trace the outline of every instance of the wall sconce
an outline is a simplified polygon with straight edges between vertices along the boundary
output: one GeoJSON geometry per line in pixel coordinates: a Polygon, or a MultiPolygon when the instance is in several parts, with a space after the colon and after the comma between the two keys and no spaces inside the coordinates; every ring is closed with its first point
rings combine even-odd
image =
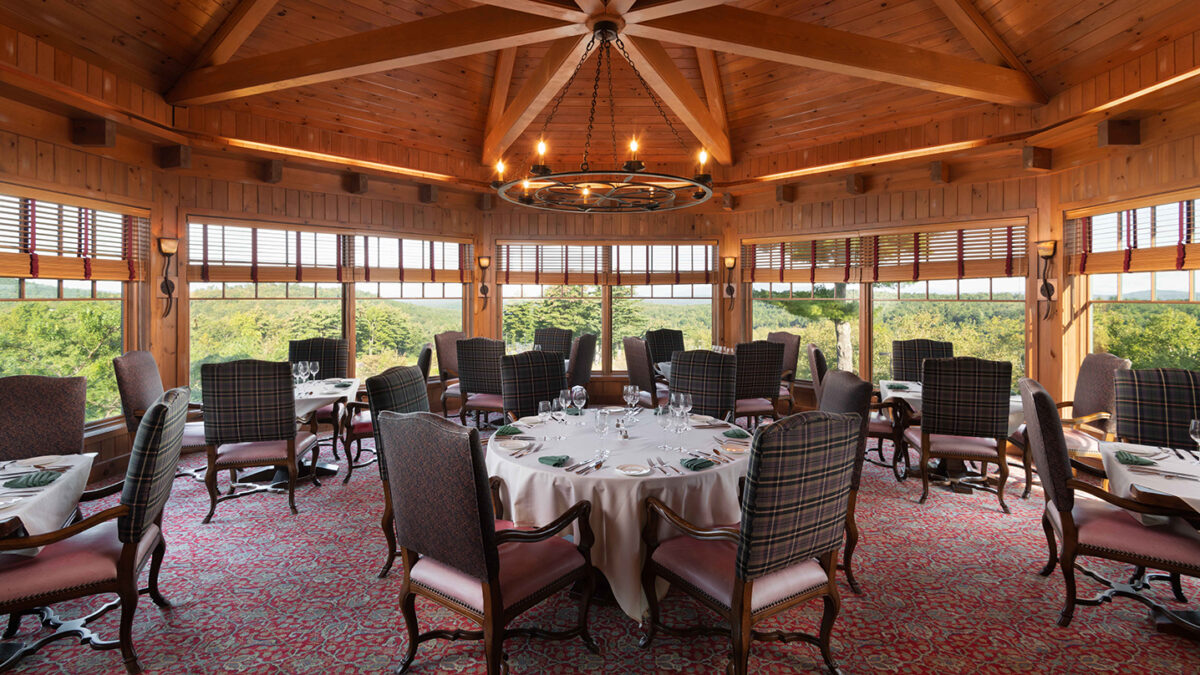
{"type": "Polygon", "coordinates": [[[175,289],[176,289],[175,283],[169,278],[169,274],[171,258],[177,253],[179,243],[178,239],[172,238],[158,238],[158,245],[160,252],[164,257],[163,279],[160,285],[160,289],[166,297],[166,302],[162,316],[164,318],[168,316],[173,306],[175,289]]]}
{"type": "Polygon", "coordinates": [[[1042,263],[1042,268],[1039,275],[1041,282],[1039,288],[1039,294],[1047,303],[1046,312],[1042,319],[1049,319],[1053,306],[1050,302],[1054,299],[1055,291],[1054,285],[1048,277],[1050,263],[1056,252],[1056,240],[1047,240],[1035,242],[1036,252],[1042,263]]]}
{"type": "Polygon", "coordinates": [[[478,265],[481,270],[480,283],[479,291],[483,301],[482,309],[486,309],[487,305],[489,289],[486,283],[486,273],[491,264],[491,256],[478,256],[477,261],[478,265]]]}
{"type": "Polygon", "coordinates": [[[726,271],[726,278],[725,295],[729,300],[730,308],[732,308],[735,289],[733,283],[733,272],[736,266],[736,257],[726,255],[723,259],[723,264],[726,271]]]}

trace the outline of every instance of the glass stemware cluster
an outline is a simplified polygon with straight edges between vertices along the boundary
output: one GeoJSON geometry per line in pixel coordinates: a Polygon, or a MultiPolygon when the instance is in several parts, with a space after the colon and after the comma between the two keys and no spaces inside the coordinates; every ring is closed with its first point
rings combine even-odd
{"type": "Polygon", "coordinates": [[[311,380],[316,381],[320,368],[320,363],[317,361],[299,361],[291,363],[294,383],[298,385],[311,380]]]}
{"type": "MultiPolygon", "coordinates": [[[[694,404],[692,394],[679,392],[671,392],[666,406],[661,406],[656,413],[656,419],[661,429],[681,435],[690,429],[689,413],[694,404]]],[[[674,449],[682,452],[684,448],[665,443],[658,445],[658,449],[670,450],[674,449]]]]}

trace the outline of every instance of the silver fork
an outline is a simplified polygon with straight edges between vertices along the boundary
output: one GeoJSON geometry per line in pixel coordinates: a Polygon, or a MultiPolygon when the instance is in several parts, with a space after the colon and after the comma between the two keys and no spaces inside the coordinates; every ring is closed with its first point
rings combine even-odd
{"type": "Polygon", "coordinates": [[[672,464],[668,464],[664,462],[664,461],[660,456],[659,461],[660,465],[673,470],[677,474],[682,475],[683,472],[672,464]]]}
{"type": "Polygon", "coordinates": [[[649,465],[653,469],[657,469],[666,476],[668,474],[661,464],[661,459],[652,457],[647,460],[649,465]]]}

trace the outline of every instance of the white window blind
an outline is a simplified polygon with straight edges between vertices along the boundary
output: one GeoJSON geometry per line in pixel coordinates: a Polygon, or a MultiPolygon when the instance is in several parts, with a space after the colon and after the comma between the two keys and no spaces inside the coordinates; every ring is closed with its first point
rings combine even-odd
{"type": "Polygon", "coordinates": [[[1068,270],[1078,274],[1195,269],[1200,261],[1200,245],[1195,232],[1197,200],[1183,200],[1069,219],[1064,228],[1064,244],[1068,258],[1068,270]]]}
{"type": "Polygon", "coordinates": [[[148,234],[148,220],[143,217],[28,198],[0,194],[0,276],[8,277],[113,280],[137,280],[143,278],[148,234]]]}

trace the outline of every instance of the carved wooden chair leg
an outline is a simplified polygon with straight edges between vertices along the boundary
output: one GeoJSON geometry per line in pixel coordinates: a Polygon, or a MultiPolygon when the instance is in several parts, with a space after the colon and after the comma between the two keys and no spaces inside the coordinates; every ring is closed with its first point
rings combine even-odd
{"type": "Polygon", "coordinates": [[[288,476],[288,488],[289,506],[293,514],[298,514],[298,510],[295,504],[295,492],[298,470],[295,460],[287,462],[288,476]]]}
{"type": "Polygon", "coordinates": [[[484,622],[484,644],[486,663],[486,671],[488,675],[498,675],[502,674],[504,628],[498,616],[484,622]]]}
{"type": "Polygon", "coordinates": [[[1043,576],[1049,576],[1054,570],[1057,563],[1057,544],[1054,531],[1053,526],[1048,516],[1044,513],[1042,519],[1043,528],[1047,539],[1048,553],[1048,559],[1046,564],[1039,574],[1043,576]]]}
{"type": "Polygon", "coordinates": [[[1076,600],[1076,586],[1074,562],[1076,557],[1074,549],[1065,546],[1060,560],[1066,591],[1066,597],[1057,624],[1062,627],[1067,627],[1071,622],[1076,600]]]}
{"type": "Polygon", "coordinates": [[[402,674],[408,671],[414,661],[418,645],[419,636],[418,621],[415,609],[415,603],[416,595],[406,590],[401,599],[401,607],[408,636],[408,643],[406,653],[397,672],[402,674]]]}
{"type": "Polygon", "coordinates": [[[210,500],[210,509],[202,522],[205,524],[210,523],[216,509],[218,497],[217,482],[217,471],[211,467],[206,471],[205,478],[205,484],[210,500]]]}
{"type": "Polygon", "coordinates": [[[1007,482],[1009,471],[1008,466],[1006,461],[1001,460],[999,463],[999,482],[997,488],[997,494],[1000,505],[1005,514],[1012,513],[1004,500],[1004,493],[1007,482]]]}
{"type": "Polygon", "coordinates": [[[648,609],[642,626],[643,630],[638,645],[644,648],[649,647],[655,636],[659,622],[659,607],[656,587],[656,576],[648,565],[643,567],[641,581],[644,594],[648,601],[648,609]]]}
{"type": "Polygon", "coordinates": [[[126,670],[132,675],[140,674],[142,669],[133,646],[132,637],[132,627],[139,597],[136,576],[131,576],[131,578],[123,579],[119,593],[121,607],[120,614],[119,645],[126,670]]]}
{"type": "Polygon", "coordinates": [[[594,573],[589,575],[584,585],[580,604],[578,626],[578,630],[581,638],[586,648],[594,654],[599,654],[599,647],[590,634],[587,620],[591,603],[595,590],[596,582],[594,573]]]}
{"type": "Polygon", "coordinates": [[[1025,477],[1025,485],[1022,498],[1027,500],[1031,492],[1033,479],[1031,451],[1028,442],[1022,451],[1022,461],[1025,477]]]}
{"type": "Polygon", "coordinates": [[[153,602],[158,606],[164,608],[170,607],[171,604],[161,593],[158,586],[159,576],[162,562],[165,556],[166,547],[165,540],[160,538],[159,542],[153,551],[148,576],[148,592],[153,602]]]}

